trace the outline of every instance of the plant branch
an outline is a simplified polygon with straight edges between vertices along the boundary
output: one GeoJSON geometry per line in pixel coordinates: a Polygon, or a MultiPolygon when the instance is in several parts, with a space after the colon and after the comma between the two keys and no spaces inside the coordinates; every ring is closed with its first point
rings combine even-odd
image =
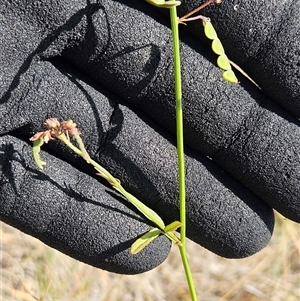
{"type": "Polygon", "coordinates": [[[193,280],[190,268],[187,257],[186,246],[186,200],[185,177],[184,145],[183,132],[183,121],[182,98],[181,75],[180,49],[179,44],[179,35],[178,24],[177,11],[176,7],[170,7],[170,15],[172,32],[173,44],[174,61],[175,83],[176,112],[176,123],[177,145],[178,160],[179,178],[179,190],[180,212],[180,220],[181,224],[180,233],[180,239],[181,243],[179,246],[181,256],[187,280],[192,300],[196,301],[197,297],[193,280]]]}
{"type": "Polygon", "coordinates": [[[181,23],[185,22],[186,18],[187,19],[191,16],[203,9],[209,5],[215,2],[218,3],[222,2],[221,1],[213,0],[208,0],[208,1],[201,5],[195,9],[191,11],[177,20],[179,21],[177,22],[181,23]]]}

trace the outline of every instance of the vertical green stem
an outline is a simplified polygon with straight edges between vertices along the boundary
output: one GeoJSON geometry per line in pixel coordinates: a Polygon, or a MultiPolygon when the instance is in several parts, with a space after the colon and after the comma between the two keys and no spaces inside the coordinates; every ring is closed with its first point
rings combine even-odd
{"type": "Polygon", "coordinates": [[[190,267],[188,261],[186,249],[186,200],[185,177],[184,147],[183,130],[183,121],[182,98],[181,75],[180,51],[179,44],[179,38],[178,25],[177,10],[175,6],[170,8],[170,13],[172,33],[173,43],[174,62],[175,82],[176,111],[176,122],[177,144],[178,161],[179,175],[179,189],[180,211],[180,220],[182,224],[180,231],[180,239],[183,245],[179,246],[182,260],[191,296],[193,301],[197,301],[197,297],[191,272],[190,267]]]}
{"type": "Polygon", "coordinates": [[[176,109],[176,123],[177,145],[178,164],[179,172],[179,188],[180,210],[180,221],[182,222],[181,231],[181,240],[183,244],[185,243],[186,231],[186,222],[185,197],[185,171],[184,152],[183,129],[183,121],[182,98],[181,75],[180,53],[179,42],[179,38],[176,7],[170,8],[171,20],[172,33],[173,43],[174,63],[175,81],[175,87],[176,109]]]}

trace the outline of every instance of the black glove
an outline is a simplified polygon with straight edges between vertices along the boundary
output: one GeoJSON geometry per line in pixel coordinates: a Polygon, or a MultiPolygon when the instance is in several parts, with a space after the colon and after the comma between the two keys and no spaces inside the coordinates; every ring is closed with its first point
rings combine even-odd
{"type": "MultiPolygon", "coordinates": [[[[46,118],[55,117],[61,120],[71,119],[77,123],[89,154],[121,181],[125,188],[158,213],[167,224],[179,218],[175,137],[175,119],[172,46],[167,11],[160,10],[143,1],[23,1],[1,3],[1,51],[0,155],[1,169],[0,178],[1,200],[0,212],[2,220],[40,239],[49,245],[75,258],[106,270],[127,274],[143,272],[160,264],[168,254],[171,244],[165,236],[161,236],[137,255],[130,255],[129,246],[142,234],[153,226],[107,184],[95,176],[94,170],[60,143],[54,141],[43,147],[41,158],[48,163],[42,172],[33,162],[29,137],[39,130],[46,118]]],[[[294,221],[300,222],[299,194],[300,165],[299,158],[300,141],[299,120],[292,116],[300,116],[299,103],[299,32],[297,2],[286,3],[277,8],[263,6],[260,1],[246,3],[234,4],[227,0],[221,5],[212,7],[202,13],[211,18],[230,58],[238,64],[260,85],[270,98],[238,74],[241,84],[237,86],[223,81],[220,70],[215,66],[216,57],[207,45],[187,31],[203,31],[201,23],[181,29],[186,153],[188,237],[219,255],[238,258],[248,256],[262,249],[268,242],[272,234],[274,219],[272,207],[294,221]],[[285,104],[290,113],[273,102],[285,104]]],[[[186,1],[180,8],[180,12],[197,6],[196,1],[186,1]]]]}

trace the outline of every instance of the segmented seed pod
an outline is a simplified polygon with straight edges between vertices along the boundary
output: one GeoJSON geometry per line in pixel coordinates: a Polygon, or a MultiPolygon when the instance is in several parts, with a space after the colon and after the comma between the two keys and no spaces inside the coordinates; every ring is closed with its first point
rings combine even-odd
{"type": "Polygon", "coordinates": [[[222,69],[225,70],[222,75],[225,80],[232,83],[237,84],[239,83],[231,67],[230,61],[229,60],[225,53],[224,48],[221,42],[218,37],[216,32],[209,18],[203,20],[204,32],[207,38],[213,41],[211,45],[213,52],[220,56],[218,57],[217,61],[217,65],[222,69]]]}

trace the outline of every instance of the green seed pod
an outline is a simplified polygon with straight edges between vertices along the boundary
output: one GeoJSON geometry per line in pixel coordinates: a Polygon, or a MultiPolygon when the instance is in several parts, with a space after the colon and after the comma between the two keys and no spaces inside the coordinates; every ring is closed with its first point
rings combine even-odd
{"type": "Polygon", "coordinates": [[[218,38],[216,38],[216,39],[212,41],[212,46],[211,44],[212,49],[214,52],[215,53],[219,55],[225,55],[225,52],[223,46],[218,38]]]}
{"type": "Polygon", "coordinates": [[[224,70],[231,70],[231,66],[228,58],[225,54],[223,54],[219,56],[217,60],[217,63],[220,68],[224,70]]]}
{"type": "Polygon", "coordinates": [[[236,78],[235,74],[232,70],[228,70],[226,71],[222,74],[222,75],[225,80],[232,83],[237,84],[239,83],[237,78],[236,78]]]}
{"type": "Polygon", "coordinates": [[[204,28],[204,32],[207,38],[211,40],[214,40],[218,38],[217,35],[217,34],[214,28],[209,19],[203,21],[204,28]]]}
{"type": "Polygon", "coordinates": [[[222,69],[226,71],[223,74],[223,78],[227,81],[231,82],[232,83],[238,84],[238,81],[231,67],[230,62],[228,58],[225,53],[223,46],[220,40],[218,39],[217,34],[212,24],[211,23],[209,18],[203,20],[204,32],[207,38],[211,40],[212,40],[212,42],[211,46],[214,53],[215,53],[219,56],[217,60],[217,65],[222,69]]]}

